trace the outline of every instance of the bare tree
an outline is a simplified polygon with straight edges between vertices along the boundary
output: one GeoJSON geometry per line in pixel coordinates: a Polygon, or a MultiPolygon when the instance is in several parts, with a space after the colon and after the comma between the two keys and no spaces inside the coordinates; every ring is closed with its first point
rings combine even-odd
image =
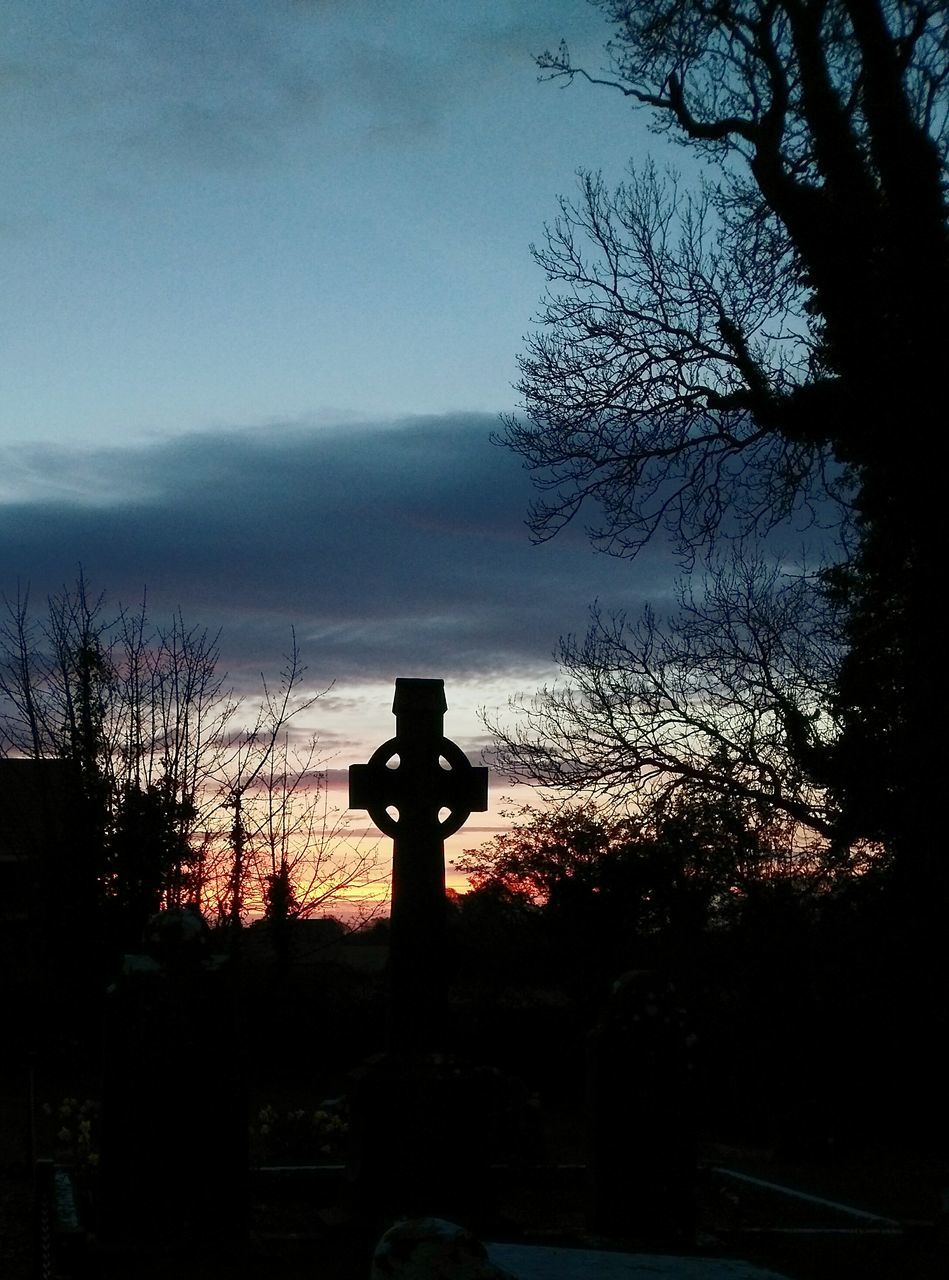
{"type": "Polygon", "coordinates": [[[308,737],[302,752],[292,748],[292,722],[312,709],[322,694],[308,690],[295,637],[275,687],[262,677],[262,691],[248,723],[248,708],[236,698],[220,668],[219,636],[186,624],[179,611],[165,627],[151,622],[145,598],[135,610],[119,607],[110,613],[105,596],[93,594],[81,572],[75,584],[48,599],[44,615],[34,616],[26,590],[6,602],[6,618],[0,626],[0,732],[7,754],[73,761],[83,810],[77,817],[75,856],[85,861],[90,893],[120,912],[124,933],[133,934],[157,907],[188,904],[214,909],[221,920],[237,925],[246,917],[248,887],[252,908],[263,909],[266,884],[286,888],[288,913],[308,915],[376,878],[373,850],[353,847],[339,815],[330,812],[320,788],[317,741],[308,737]]]}
{"type": "Polygon", "coordinates": [[[341,909],[354,924],[363,924],[384,899],[377,893],[387,874],[380,862],[378,841],[368,844],[352,837],[345,812],[330,805],[319,739],[316,735],[297,736],[287,727],[273,745],[258,775],[240,794],[245,877],[245,909],[265,915],[278,963],[286,965],[292,956],[295,922],[341,909]],[[371,897],[374,905],[367,910],[366,899],[371,897]]]}
{"type": "MultiPolygon", "coordinates": [[[[723,511],[737,500],[726,483],[737,459],[755,464],[753,482],[780,499],[777,514],[827,450],[847,468],[893,462],[892,420],[880,415],[880,391],[932,416],[928,378],[945,344],[947,251],[945,182],[949,111],[946,14],[943,4],[909,0],[729,0],[725,3],[605,0],[600,4],[617,33],[608,46],[612,73],[598,77],[573,66],[565,46],[538,59],[547,76],[607,84],[653,112],[654,126],[697,150],[710,166],[702,196],[683,198],[648,169],[611,195],[594,175],[582,176],[580,201],[563,207],[536,256],[552,284],[546,312],[522,362],[526,423],[512,422],[507,439],[558,495],[535,514],[538,533],[550,532],[587,497],[604,500],[608,517],[601,536],[634,546],[658,516],[648,501],[692,476],[725,480],[723,511]]],[[[674,499],[662,511],[689,543],[710,526],[687,499],[674,499]]]]}
{"type": "Polygon", "coordinates": [[[301,659],[295,636],[291,631],[291,646],[275,686],[261,674],[262,694],[252,723],[233,726],[226,739],[228,747],[214,781],[214,799],[204,820],[210,861],[206,863],[205,880],[219,920],[237,929],[251,911],[278,915],[283,923],[327,910],[355,890],[367,890],[380,880],[375,848],[361,848],[348,838],[344,816],[330,810],[322,780],[318,737],[308,733],[297,742],[294,722],[313,708],[326,691],[311,692],[305,685],[306,668],[301,659]]]}
{"type": "Polygon", "coordinates": [[[538,330],[520,359],[522,395],[528,416],[509,418],[504,441],[526,459],[544,496],[532,507],[531,524],[538,539],[550,538],[588,504],[593,542],[613,554],[633,554],[658,531],[670,533],[680,554],[690,561],[697,549],[710,547],[717,536],[765,532],[788,517],[847,494],[847,476],[833,462],[828,442],[782,434],[754,414],[749,382],[762,395],[792,394],[814,358],[799,282],[785,254],[770,253],[756,241],[736,247],[723,220],[720,192],[683,193],[675,176],[665,179],[649,164],[612,193],[598,175],[581,174],[579,202],[561,201],[561,214],[533,255],[557,290],[549,292],[538,330]]]}
{"type": "Polygon", "coordinates": [[[562,795],[593,795],[644,815],[661,811],[674,795],[700,792],[741,802],[827,841],[835,832],[835,810],[824,790],[813,783],[814,766],[837,733],[827,696],[837,663],[837,646],[823,602],[805,573],[785,573],[772,563],[735,554],[716,563],[699,596],[687,580],[681,587],[678,607],[661,616],[648,606],[638,618],[605,615],[595,606],[585,638],[565,637],[558,655],[565,680],[514,704],[515,718],[512,726],[492,726],[498,739],[498,764],[513,780],[537,783],[562,795]]]}
{"type": "Polygon", "coordinates": [[[312,735],[295,747],[287,733],[270,759],[253,798],[255,869],[259,895],[266,905],[268,917],[306,918],[327,911],[349,893],[368,891],[385,879],[378,862],[378,844],[362,847],[351,838],[345,812],[330,805],[319,739],[312,735]]]}
{"type": "Polygon", "coordinates": [[[6,603],[7,617],[0,630],[0,691],[4,747],[11,754],[72,761],[76,772],[83,811],[77,823],[79,853],[103,893],[138,921],[161,903],[178,904],[192,898],[193,842],[206,800],[206,786],[221,764],[221,733],[237,707],[219,670],[218,638],[199,628],[188,628],[179,613],[166,628],[151,624],[144,600],[137,610],[107,611],[105,595],[93,595],[82,572],[73,586],[49,597],[43,617],[32,617],[27,592],[6,603]]]}

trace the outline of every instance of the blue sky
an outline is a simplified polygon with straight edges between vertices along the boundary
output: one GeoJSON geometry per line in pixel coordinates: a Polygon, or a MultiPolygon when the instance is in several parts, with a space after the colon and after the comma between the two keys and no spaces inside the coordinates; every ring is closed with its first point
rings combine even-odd
{"type": "Polygon", "coordinates": [[[5,241],[2,439],[52,438],[86,443],[276,421],[500,409],[510,403],[515,354],[543,285],[526,251],[581,164],[617,172],[646,135],[618,94],[538,84],[531,55],[563,36],[595,58],[609,28],[583,0],[500,0],[485,6],[450,0],[326,3],[285,0],[94,0],[90,3],[6,0],[3,160],[7,180],[0,216],[5,241]]]}
{"type": "Polygon", "coordinates": [[[146,583],[155,615],[181,606],[188,620],[223,627],[223,650],[236,683],[252,687],[259,671],[276,669],[293,625],[315,685],[336,684],[315,722],[342,767],[391,732],[391,682],[397,674],[445,677],[451,735],[474,751],[484,734],[475,713],[548,678],[558,635],[583,628],[590,600],[633,608],[668,591],[674,569],[658,548],[632,567],[591,553],[580,530],[533,548],[522,525],[531,488],[517,461],[489,441],[499,413],[515,410],[515,361],[545,285],[527,250],[585,165],[618,182],[629,158],[669,155],[617,93],[539,83],[531,56],[565,38],[579,59],[600,67],[609,28],[585,0],[335,0],[5,0],[2,16],[0,287],[0,591],[28,581],[36,598],[73,577],[80,561],[93,583],[130,602],[146,583]]]}

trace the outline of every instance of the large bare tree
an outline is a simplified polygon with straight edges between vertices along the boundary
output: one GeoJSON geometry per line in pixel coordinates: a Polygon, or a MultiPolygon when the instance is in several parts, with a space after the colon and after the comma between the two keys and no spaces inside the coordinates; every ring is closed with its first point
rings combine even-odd
{"type": "Polygon", "coordinates": [[[724,535],[761,534],[809,506],[819,516],[837,507],[846,533],[826,594],[837,609],[843,650],[824,708],[837,725],[814,779],[832,791],[843,833],[882,840],[897,850],[908,877],[945,899],[947,877],[931,801],[942,775],[942,714],[931,697],[941,646],[931,600],[941,573],[941,475],[933,451],[945,428],[938,373],[949,347],[949,243],[946,188],[949,123],[949,21],[944,4],[924,0],[604,0],[599,5],[614,28],[606,71],[576,67],[564,46],[538,60],[546,76],[605,84],[650,114],[651,125],[696,152],[706,167],[703,188],[686,193],[647,167],[612,192],[596,174],[582,176],[578,200],[565,202],[535,256],[550,280],[547,303],[521,362],[523,414],[507,423],[506,442],[525,459],[543,493],[531,517],[536,537],[548,537],[585,507],[596,544],[616,554],[633,554],[660,529],[671,535],[687,557],[724,535]]]}

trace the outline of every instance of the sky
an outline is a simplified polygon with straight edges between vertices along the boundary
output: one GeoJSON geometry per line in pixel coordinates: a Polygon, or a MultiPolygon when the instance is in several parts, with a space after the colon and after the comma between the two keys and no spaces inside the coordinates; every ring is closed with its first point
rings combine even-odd
{"type": "Polygon", "coordinates": [[[0,591],[9,598],[28,585],[35,601],[83,573],[117,602],[147,597],[156,619],[180,607],[188,621],[220,629],[224,664],[240,690],[279,669],[293,627],[313,688],[330,688],[313,713],[332,770],[363,759],[392,732],[391,689],[395,676],[443,677],[449,706],[445,730],[477,761],[489,737],[477,714],[551,679],[558,636],[583,630],[590,601],[632,610],[668,594],[675,569],[659,547],[630,565],[592,552],[579,527],[534,547],[524,524],[532,487],[518,460],[491,440],[501,414],[517,411],[516,362],[546,284],[529,251],[584,166],[619,182],[628,161],[665,153],[618,93],[539,82],[532,57],[564,38],[578,61],[600,68],[609,27],[583,0],[189,0],[5,0],[0,15],[0,161],[6,180],[0,199],[0,591]]]}

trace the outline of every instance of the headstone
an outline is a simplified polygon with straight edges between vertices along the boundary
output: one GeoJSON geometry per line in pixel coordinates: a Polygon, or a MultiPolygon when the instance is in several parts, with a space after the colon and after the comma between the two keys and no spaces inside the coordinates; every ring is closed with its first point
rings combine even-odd
{"type": "Polygon", "coordinates": [[[696,1211],[696,1145],[692,1101],[692,1052],[695,1040],[673,985],[649,970],[625,973],[614,985],[608,1006],[589,1040],[588,1086],[589,1096],[588,1164],[591,1199],[591,1227],[596,1232],[619,1239],[662,1248],[690,1247],[694,1244],[696,1211]]]}
{"type": "Polygon", "coordinates": [[[350,808],[367,810],[378,828],[393,839],[393,852],[389,963],[390,999],[389,1046],[395,1052],[421,1052],[441,1049],[445,1000],[444,940],[446,916],[444,840],[462,826],[472,811],[487,810],[487,768],[473,767],[459,747],[443,735],[443,718],[447,707],[442,679],[397,679],[392,713],[396,716],[396,735],[377,749],[367,764],[350,766],[350,808]]]}
{"type": "Polygon", "coordinates": [[[109,990],[106,1008],[100,1156],[99,1237],[105,1250],[140,1256],[221,1253],[239,1249],[246,1226],[247,1120],[243,1089],[243,1070],[229,962],[207,954],[207,928],[196,911],[162,911],[148,922],[143,953],[125,956],[120,976],[109,990]]]}

